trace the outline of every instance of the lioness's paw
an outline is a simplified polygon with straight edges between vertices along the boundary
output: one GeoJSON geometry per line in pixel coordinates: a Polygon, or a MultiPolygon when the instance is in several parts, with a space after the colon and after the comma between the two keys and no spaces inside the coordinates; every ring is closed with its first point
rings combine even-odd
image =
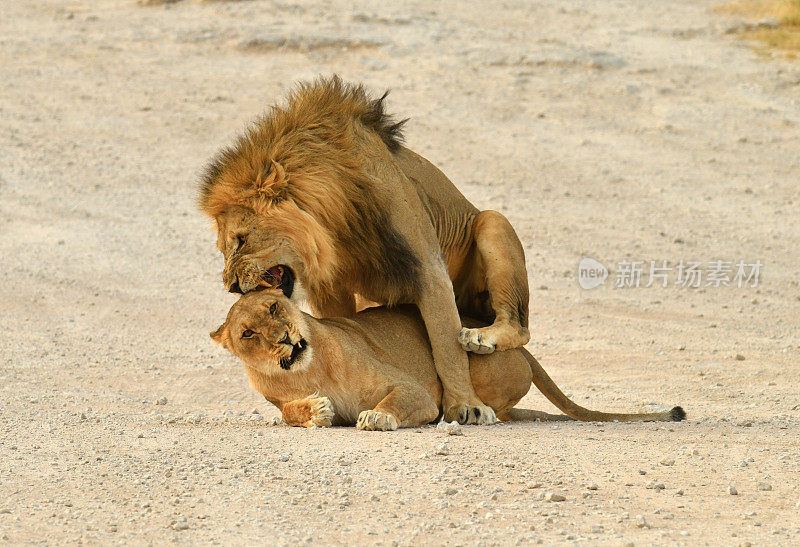
{"type": "Polygon", "coordinates": [[[449,421],[455,420],[462,424],[487,425],[491,425],[497,422],[496,414],[492,408],[482,404],[476,405],[461,404],[447,408],[444,413],[444,420],[449,421]]]}
{"type": "Polygon", "coordinates": [[[483,332],[483,329],[475,328],[462,328],[458,338],[459,342],[464,350],[479,354],[488,354],[495,351],[496,343],[492,336],[483,332]]]}
{"type": "Polygon", "coordinates": [[[313,424],[319,427],[330,427],[335,413],[331,402],[326,396],[313,395],[308,398],[310,406],[311,417],[310,420],[313,424]]]}
{"type": "Polygon", "coordinates": [[[374,410],[369,410],[360,412],[356,426],[359,430],[378,431],[393,431],[398,429],[398,422],[394,415],[374,410]]]}

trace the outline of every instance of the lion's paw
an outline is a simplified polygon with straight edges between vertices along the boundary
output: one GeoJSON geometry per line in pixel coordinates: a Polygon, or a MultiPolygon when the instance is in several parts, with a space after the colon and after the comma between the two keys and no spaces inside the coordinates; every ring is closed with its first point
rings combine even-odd
{"type": "Polygon", "coordinates": [[[330,427],[335,413],[331,401],[325,396],[314,395],[308,397],[308,401],[310,406],[311,417],[310,420],[315,426],[322,427],[330,427]]]}
{"type": "Polygon", "coordinates": [[[473,425],[490,425],[494,424],[498,421],[494,410],[490,407],[482,404],[478,405],[470,405],[463,403],[447,408],[444,414],[445,421],[457,421],[461,424],[473,425]]]}
{"type": "Polygon", "coordinates": [[[360,412],[356,426],[359,430],[378,431],[393,431],[398,429],[398,421],[394,415],[374,410],[369,410],[360,412]]]}
{"type": "Polygon", "coordinates": [[[479,354],[489,354],[495,351],[496,343],[493,336],[487,333],[481,328],[462,328],[458,338],[459,342],[464,350],[479,354]]]}
{"type": "Polygon", "coordinates": [[[487,354],[496,351],[502,351],[523,346],[530,341],[530,334],[527,328],[502,322],[479,328],[462,328],[458,337],[459,342],[464,350],[479,354],[487,354]]]}

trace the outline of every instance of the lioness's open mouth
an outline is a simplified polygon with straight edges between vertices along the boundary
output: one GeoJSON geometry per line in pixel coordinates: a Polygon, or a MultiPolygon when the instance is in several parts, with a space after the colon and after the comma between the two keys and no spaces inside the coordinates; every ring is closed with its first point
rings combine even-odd
{"type": "Polygon", "coordinates": [[[287,266],[281,265],[277,265],[268,269],[262,276],[263,280],[259,283],[259,287],[255,290],[270,288],[268,289],[278,289],[282,291],[287,298],[291,297],[294,288],[295,278],[293,271],[287,266]]]}
{"type": "Polygon", "coordinates": [[[290,356],[281,358],[280,361],[280,367],[286,370],[289,370],[296,360],[303,352],[306,349],[307,345],[306,341],[302,338],[295,344],[292,344],[292,350],[290,356]]]}

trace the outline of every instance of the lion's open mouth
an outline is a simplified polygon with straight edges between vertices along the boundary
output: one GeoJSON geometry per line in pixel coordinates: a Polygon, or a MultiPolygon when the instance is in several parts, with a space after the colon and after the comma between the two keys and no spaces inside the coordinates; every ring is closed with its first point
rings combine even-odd
{"type": "Polygon", "coordinates": [[[281,358],[280,361],[280,366],[282,369],[289,370],[296,360],[303,352],[306,349],[307,345],[306,341],[302,338],[295,344],[292,344],[292,350],[290,356],[281,358]]]}
{"type": "Polygon", "coordinates": [[[295,280],[295,276],[292,270],[288,266],[282,265],[277,265],[268,269],[262,276],[262,280],[256,290],[265,289],[278,289],[282,291],[287,298],[290,298],[293,292],[295,280]]]}

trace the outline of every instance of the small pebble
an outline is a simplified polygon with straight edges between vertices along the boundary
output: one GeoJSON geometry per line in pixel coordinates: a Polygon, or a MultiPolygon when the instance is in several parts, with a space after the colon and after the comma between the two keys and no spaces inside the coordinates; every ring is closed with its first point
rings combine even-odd
{"type": "Polygon", "coordinates": [[[279,457],[279,461],[284,462],[288,462],[290,459],[290,455],[283,455],[279,457]]]}
{"type": "Polygon", "coordinates": [[[189,527],[188,523],[186,520],[182,520],[177,522],[173,523],[172,527],[173,529],[178,531],[187,530],[189,527]]]}
{"type": "Polygon", "coordinates": [[[449,453],[447,445],[444,442],[437,447],[436,452],[437,455],[446,455],[449,453]]]}
{"type": "Polygon", "coordinates": [[[562,502],[566,500],[566,497],[562,495],[550,492],[549,492],[545,494],[545,500],[551,502],[562,502]]]}
{"type": "Polygon", "coordinates": [[[649,526],[645,519],[643,515],[636,515],[636,526],[639,528],[649,528],[649,526]]]}
{"type": "Polygon", "coordinates": [[[729,486],[727,490],[728,494],[734,496],[738,495],[738,490],[733,486],[729,486]]]}
{"type": "Polygon", "coordinates": [[[759,491],[771,491],[773,487],[769,484],[765,482],[760,482],[757,487],[759,491]]]}
{"type": "Polygon", "coordinates": [[[735,356],[735,360],[740,361],[741,361],[745,360],[745,356],[744,356],[741,354],[736,354],[735,356]]]}
{"type": "Polygon", "coordinates": [[[675,462],[675,459],[673,458],[666,458],[660,461],[661,466],[662,465],[667,466],[673,466],[675,462]]]}
{"type": "Polygon", "coordinates": [[[437,425],[437,429],[444,432],[449,435],[458,436],[463,436],[464,434],[462,429],[458,422],[454,420],[455,421],[449,423],[443,420],[437,425]]]}
{"type": "Polygon", "coordinates": [[[165,397],[160,397],[154,401],[154,405],[166,405],[167,403],[167,398],[165,397]]]}

